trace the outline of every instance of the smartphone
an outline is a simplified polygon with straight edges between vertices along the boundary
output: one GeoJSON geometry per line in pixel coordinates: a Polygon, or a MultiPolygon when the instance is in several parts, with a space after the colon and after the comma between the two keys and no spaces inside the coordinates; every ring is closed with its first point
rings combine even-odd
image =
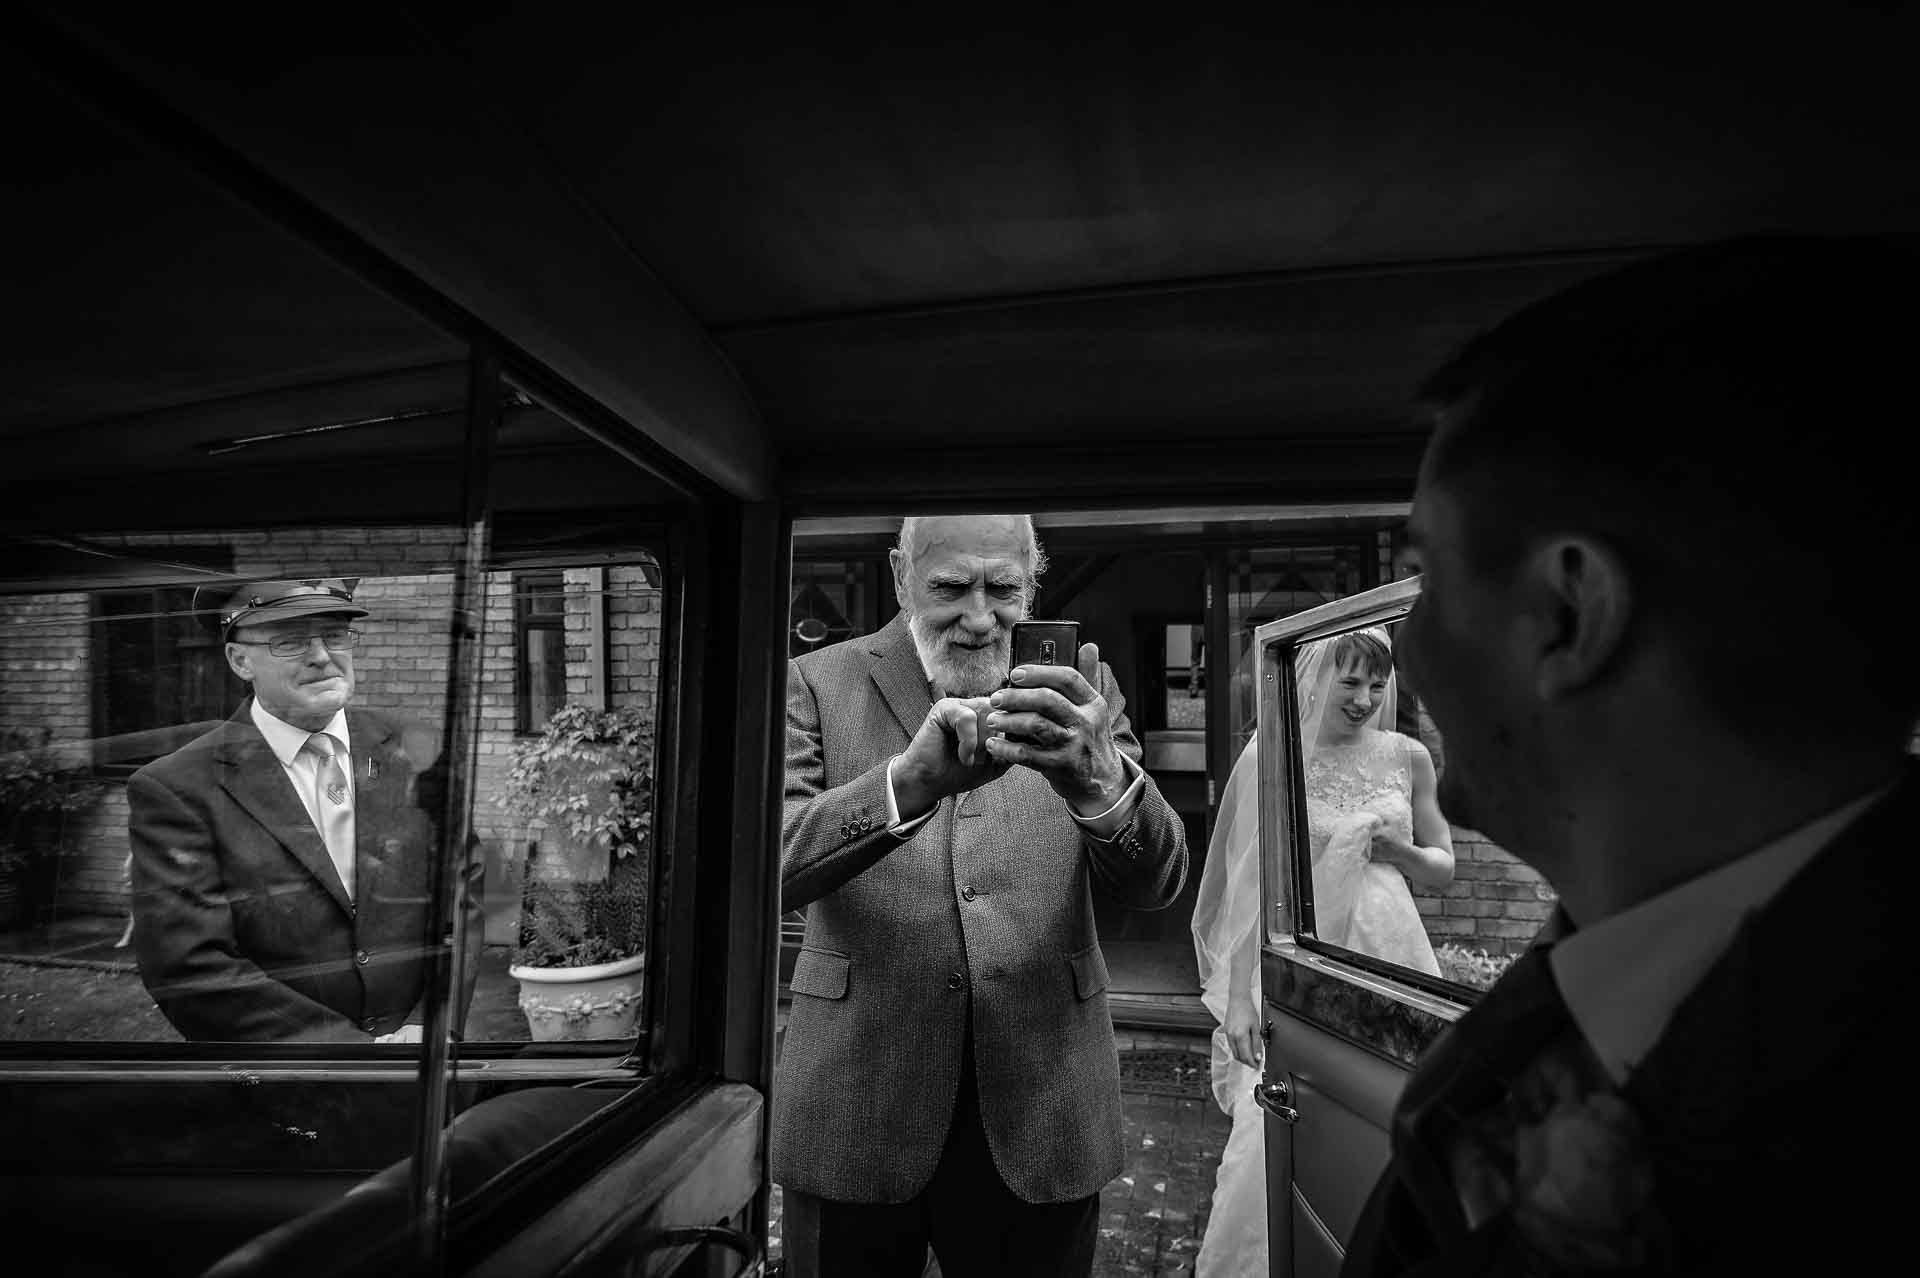
{"type": "Polygon", "coordinates": [[[1013,623],[1009,669],[1028,664],[1076,665],[1079,645],[1078,634],[1079,623],[1071,620],[1021,620],[1013,623]]]}

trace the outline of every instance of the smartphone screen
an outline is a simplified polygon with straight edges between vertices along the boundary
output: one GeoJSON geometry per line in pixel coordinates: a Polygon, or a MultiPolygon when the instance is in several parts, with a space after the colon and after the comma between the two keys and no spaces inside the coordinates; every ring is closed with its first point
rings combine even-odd
{"type": "Polygon", "coordinates": [[[1010,663],[1009,668],[1030,664],[1075,665],[1079,646],[1077,621],[1061,620],[1024,620],[1013,623],[1010,663]]]}

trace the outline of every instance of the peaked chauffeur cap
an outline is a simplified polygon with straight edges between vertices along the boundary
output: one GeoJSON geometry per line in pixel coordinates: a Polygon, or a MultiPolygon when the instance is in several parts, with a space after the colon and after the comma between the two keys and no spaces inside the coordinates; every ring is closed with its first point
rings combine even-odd
{"type": "Polygon", "coordinates": [[[224,637],[238,625],[320,614],[334,614],[352,617],[367,616],[367,609],[354,603],[354,591],[360,582],[358,578],[274,580],[203,586],[195,591],[193,609],[224,637]]]}

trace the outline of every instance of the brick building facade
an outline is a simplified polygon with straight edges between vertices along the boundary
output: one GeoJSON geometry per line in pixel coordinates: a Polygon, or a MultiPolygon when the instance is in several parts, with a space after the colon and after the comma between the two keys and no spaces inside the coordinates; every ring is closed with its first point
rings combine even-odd
{"type": "Polygon", "coordinates": [[[1553,910],[1557,896],[1538,873],[1475,831],[1457,825],[1452,827],[1455,858],[1454,880],[1438,893],[1414,886],[1413,895],[1428,934],[1437,946],[1451,943],[1497,956],[1516,954],[1524,948],[1553,910]]]}
{"type": "MultiPolygon", "coordinates": [[[[528,721],[526,610],[529,578],[558,593],[563,606],[553,618],[563,649],[565,699],[601,706],[653,705],[661,662],[661,599],[644,565],[488,573],[483,628],[474,820],[488,864],[489,941],[511,940],[517,896],[496,889],[519,881],[531,832],[491,801],[506,773],[513,743],[539,724],[528,721]]],[[[360,576],[357,600],[370,610],[355,657],[357,704],[436,724],[442,719],[454,563],[461,544],[459,531],[444,526],[329,530],[279,530],[212,536],[174,535],[119,539],[132,550],[217,561],[239,574],[283,577],[360,576]]],[[[59,592],[0,601],[0,727],[48,728],[66,763],[91,764],[100,735],[102,672],[93,652],[102,634],[97,598],[82,592],[59,592]]],[[[1553,893],[1540,876],[1472,830],[1455,829],[1455,881],[1441,892],[1416,892],[1416,901],[1437,944],[1449,941],[1498,955],[1519,951],[1552,909],[1553,893]]],[[[93,804],[67,819],[62,835],[57,908],[64,913],[118,914],[127,908],[125,769],[106,776],[93,804]]],[[[243,693],[235,680],[202,714],[213,717],[229,715],[243,693]]]]}
{"type": "MultiPolygon", "coordinates": [[[[541,725],[528,722],[519,702],[529,694],[522,601],[532,579],[564,601],[558,620],[564,654],[554,696],[601,706],[654,706],[660,677],[662,608],[651,564],[526,572],[499,571],[486,574],[473,818],[488,865],[488,940],[510,941],[518,894],[497,891],[500,884],[518,883],[528,841],[537,835],[493,803],[515,742],[541,725]]],[[[126,548],[192,562],[221,562],[235,574],[278,578],[361,577],[355,600],[369,609],[354,656],[357,705],[436,725],[444,720],[454,565],[463,541],[456,528],[406,527],[252,532],[211,536],[173,535],[113,539],[126,548]]],[[[64,592],[0,600],[0,728],[49,729],[62,764],[81,768],[100,763],[114,681],[100,646],[108,642],[100,595],[64,592]]],[[[128,909],[126,766],[102,768],[94,801],[66,818],[60,837],[57,909],[60,914],[120,914],[128,909]]],[[[230,715],[244,694],[244,686],[230,676],[201,701],[200,719],[230,715]]],[[[208,650],[196,659],[202,671],[216,662],[217,643],[207,635],[188,643],[208,650]]],[[[153,620],[137,610],[110,624],[153,620]]],[[[160,662],[190,660],[178,651],[161,653],[160,662]]]]}

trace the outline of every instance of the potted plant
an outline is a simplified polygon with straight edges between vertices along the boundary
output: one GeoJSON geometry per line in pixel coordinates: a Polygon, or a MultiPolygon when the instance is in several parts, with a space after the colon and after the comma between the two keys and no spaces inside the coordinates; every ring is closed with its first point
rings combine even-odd
{"type": "Polygon", "coordinates": [[[66,762],[52,742],[51,728],[38,729],[0,728],[0,930],[12,930],[38,922],[54,901],[64,817],[91,804],[99,787],[81,775],[81,769],[66,762]]]}
{"type": "Polygon", "coordinates": [[[535,1039],[626,1038],[634,1034],[642,996],[649,899],[652,795],[652,723],[637,707],[603,710],[568,703],[553,714],[539,736],[516,743],[506,782],[494,802],[539,830],[538,848],[528,861],[517,940],[508,972],[520,982],[520,1004],[535,1039]]]}

